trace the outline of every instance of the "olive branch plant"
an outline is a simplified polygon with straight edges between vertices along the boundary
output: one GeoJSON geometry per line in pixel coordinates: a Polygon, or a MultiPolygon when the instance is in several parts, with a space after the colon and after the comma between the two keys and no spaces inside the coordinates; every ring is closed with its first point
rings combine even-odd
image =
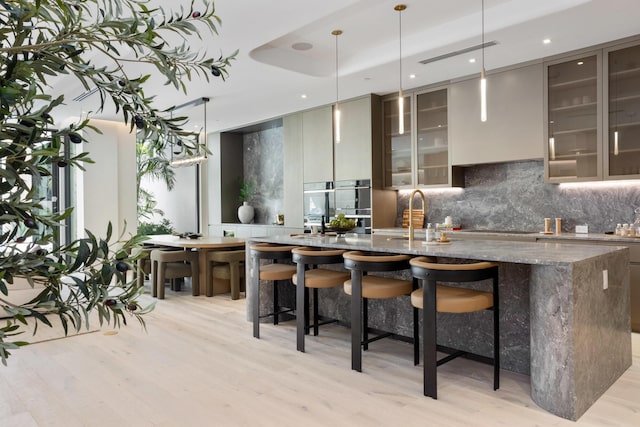
{"type": "MultiPolygon", "coordinates": [[[[66,333],[70,326],[77,331],[88,322],[90,311],[97,310],[100,322],[120,327],[132,315],[144,325],[143,315],[153,309],[153,304],[143,308],[138,301],[143,291],[125,274],[136,264],[136,249],[144,240],[143,235],[113,236],[110,223],[103,238],[86,229],[86,237],[61,245],[56,244],[56,226],[71,214],[70,209],[51,213],[44,212],[41,196],[35,191],[36,183],[51,174],[51,166],[81,168],[92,161],[85,152],[70,156],[64,146],[88,141],[84,130],[100,131],[89,120],[110,102],[126,125],[149,143],[158,156],[162,156],[168,140],[183,139],[189,132],[182,129],[186,117],[167,117],[171,108],[161,111],[154,107],[154,97],[144,93],[150,74],[140,74],[141,64],[146,64],[166,78],[166,84],[186,94],[186,82],[196,76],[210,81],[211,77],[225,79],[228,75],[227,68],[238,52],[214,57],[191,49],[190,40],[214,37],[221,22],[210,1],[192,2],[176,11],[168,11],[145,0],[0,0],[0,310],[11,315],[4,325],[0,325],[0,359],[5,366],[12,351],[28,343],[15,339],[29,315],[36,319],[34,330],[39,323],[52,326],[48,315],[58,316],[66,333]],[[75,78],[87,90],[97,90],[100,100],[94,110],[73,123],[61,126],[65,117],[55,116],[65,102],[64,95],[51,95],[53,87],[61,76],[75,78]],[[39,295],[27,304],[15,306],[7,297],[17,277],[45,286],[39,295]]],[[[185,146],[187,150],[194,151],[205,147],[185,146]]]]}

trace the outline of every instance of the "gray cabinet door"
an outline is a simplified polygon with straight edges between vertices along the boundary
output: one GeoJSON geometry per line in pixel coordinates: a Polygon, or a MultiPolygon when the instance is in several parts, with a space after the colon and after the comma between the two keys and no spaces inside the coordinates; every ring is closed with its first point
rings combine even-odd
{"type": "Polygon", "coordinates": [[[372,173],[371,167],[372,163],[372,148],[371,97],[365,97],[340,103],[341,117],[341,142],[334,144],[334,157],[335,177],[336,181],[346,180],[371,179],[372,173]]]}
{"type": "Polygon", "coordinates": [[[314,182],[333,181],[333,135],[332,106],[330,105],[316,109],[302,112],[303,154],[303,170],[304,182],[314,182]]]}
{"type": "Polygon", "coordinates": [[[535,64],[489,75],[487,79],[488,119],[485,123],[480,121],[480,99],[479,78],[462,81],[452,84],[450,89],[449,110],[450,117],[449,132],[453,165],[466,165],[543,158],[543,64],[535,64]]]}

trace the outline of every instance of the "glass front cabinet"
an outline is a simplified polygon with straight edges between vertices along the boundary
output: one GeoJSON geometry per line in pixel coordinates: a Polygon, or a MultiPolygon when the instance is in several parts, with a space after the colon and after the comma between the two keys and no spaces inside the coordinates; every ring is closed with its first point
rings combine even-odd
{"type": "Polygon", "coordinates": [[[384,130],[385,187],[399,189],[431,186],[442,187],[452,185],[448,135],[448,87],[427,91],[413,93],[404,97],[404,122],[405,132],[401,136],[398,132],[398,96],[388,98],[383,102],[384,130]]]}
{"type": "Polygon", "coordinates": [[[640,45],[622,47],[618,46],[552,62],[546,64],[545,107],[546,111],[545,148],[545,181],[551,183],[640,178],[640,45]]]}
{"type": "Polygon", "coordinates": [[[607,100],[608,113],[604,117],[604,127],[607,131],[607,157],[604,166],[605,177],[612,179],[640,179],[640,44],[612,50],[605,50],[605,61],[608,81],[604,93],[607,100]]]}

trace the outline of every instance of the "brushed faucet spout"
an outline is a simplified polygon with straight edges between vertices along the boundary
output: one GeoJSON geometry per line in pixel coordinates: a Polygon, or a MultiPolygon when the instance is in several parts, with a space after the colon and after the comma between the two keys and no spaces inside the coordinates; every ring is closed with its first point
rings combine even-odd
{"type": "Polygon", "coordinates": [[[415,226],[413,222],[413,201],[416,194],[419,194],[422,202],[422,210],[424,214],[426,211],[426,199],[424,194],[420,189],[415,189],[411,194],[409,200],[409,241],[413,241],[415,237],[415,226]]]}

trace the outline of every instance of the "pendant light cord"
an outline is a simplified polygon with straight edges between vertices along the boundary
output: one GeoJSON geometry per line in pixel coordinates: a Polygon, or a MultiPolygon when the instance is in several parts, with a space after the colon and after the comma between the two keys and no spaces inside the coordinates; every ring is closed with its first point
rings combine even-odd
{"type": "Polygon", "coordinates": [[[404,9],[399,9],[399,83],[400,93],[402,93],[402,16],[402,10],[404,9]]]}
{"type": "Polygon", "coordinates": [[[482,48],[482,68],[484,71],[485,67],[485,39],[485,33],[484,12],[484,0],[482,0],[482,38],[481,42],[482,48]]]}
{"type": "Polygon", "coordinates": [[[334,32],[335,36],[335,62],[336,84],[336,105],[338,105],[339,95],[339,91],[338,64],[338,36],[339,36],[341,32],[334,32]]]}

